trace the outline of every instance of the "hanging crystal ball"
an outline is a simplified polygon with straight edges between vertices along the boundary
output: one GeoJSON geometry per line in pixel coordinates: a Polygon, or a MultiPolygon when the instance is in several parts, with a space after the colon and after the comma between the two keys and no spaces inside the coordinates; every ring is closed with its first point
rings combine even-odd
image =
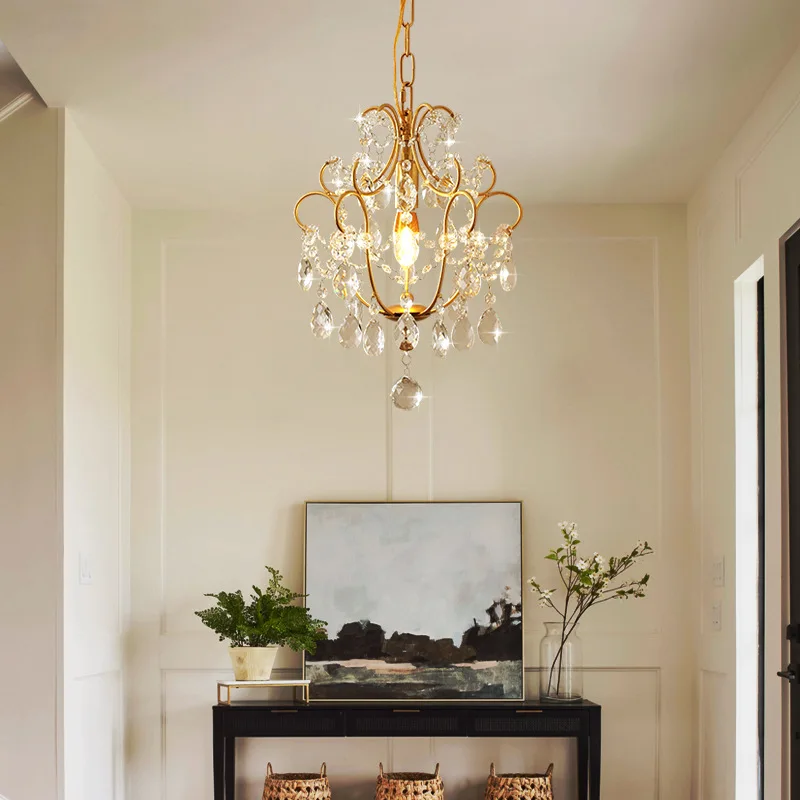
{"type": "Polygon", "coordinates": [[[408,376],[403,376],[393,386],[391,392],[391,397],[393,405],[400,410],[413,410],[419,406],[423,398],[421,387],[416,381],[408,376]]]}
{"type": "Polygon", "coordinates": [[[355,247],[355,242],[340,231],[335,231],[331,236],[329,242],[329,249],[334,260],[338,262],[346,261],[353,254],[355,247]]]}

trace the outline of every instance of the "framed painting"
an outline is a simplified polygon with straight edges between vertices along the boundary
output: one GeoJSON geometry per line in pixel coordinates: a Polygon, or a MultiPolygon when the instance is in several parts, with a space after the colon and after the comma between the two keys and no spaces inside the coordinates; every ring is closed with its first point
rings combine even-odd
{"type": "Polygon", "coordinates": [[[519,502],[455,503],[306,503],[306,594],[314,616],[328,621],[327,636],[314,655],[304,654],[304,677],[310,680],[311,700],[410,700],[519,700],[524,698],[522,617],[521,506],[519,502]]]}

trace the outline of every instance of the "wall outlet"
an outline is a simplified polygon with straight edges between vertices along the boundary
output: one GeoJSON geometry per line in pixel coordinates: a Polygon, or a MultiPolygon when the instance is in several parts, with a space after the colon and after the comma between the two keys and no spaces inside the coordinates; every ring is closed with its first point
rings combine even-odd
{"type": "Polygon", "coordinates": [[[79,585],[91,585],[93,582],[92,567],[91,560],[88,554],[82,551],[79,555],[79,585]]]}
{"type": "Polygon", "coordinates": [[[714,587],[720,588],[725,586],[725,560],[723,556],[712,562],[712,583],[714,587]]]}
{"type": "Polygon", "coordinates": [[[722,601],[715,601],[711,607],[711,630],[715,632],[720,632],[722,629],[722,619],[721,617],[722,601]]]}

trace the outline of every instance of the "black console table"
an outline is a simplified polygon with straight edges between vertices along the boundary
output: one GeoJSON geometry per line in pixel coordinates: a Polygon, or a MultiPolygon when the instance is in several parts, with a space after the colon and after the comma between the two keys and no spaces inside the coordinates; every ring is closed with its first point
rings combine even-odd
{"type": "Polygon", "coordinates": [[[480,702],[452,704],[439,703],[395,704],[385,702],[343,703],[314,702],[310,704],[250,702],[219,704],[213,707],[213,746],[214,800],[235,800],[235,739],[241,737],[563,737],[577,739],[578,796],[580,800],[600,800],[601,706],[587,701],[575,704],[515,703],[480,702]]]}

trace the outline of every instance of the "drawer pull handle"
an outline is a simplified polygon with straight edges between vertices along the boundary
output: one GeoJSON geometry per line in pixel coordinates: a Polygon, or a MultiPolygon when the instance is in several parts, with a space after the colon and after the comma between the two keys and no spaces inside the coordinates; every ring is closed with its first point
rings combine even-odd
{"type": "Polygon", "coordinates": [[[270,713],[277,714],[294,714],[298,713],[298,709],[272,709],[270,713]]]}
{"type": "Polygon", "coordinates": [[[393,709],[393,713],[419,713],[420,709],[393,709]]]}
{"type": "Polygon", "coordinates": [[[543,713],[543,710],[539,709],[517,709],[516,712],[518,714],[539,714],[543,713]]]}

